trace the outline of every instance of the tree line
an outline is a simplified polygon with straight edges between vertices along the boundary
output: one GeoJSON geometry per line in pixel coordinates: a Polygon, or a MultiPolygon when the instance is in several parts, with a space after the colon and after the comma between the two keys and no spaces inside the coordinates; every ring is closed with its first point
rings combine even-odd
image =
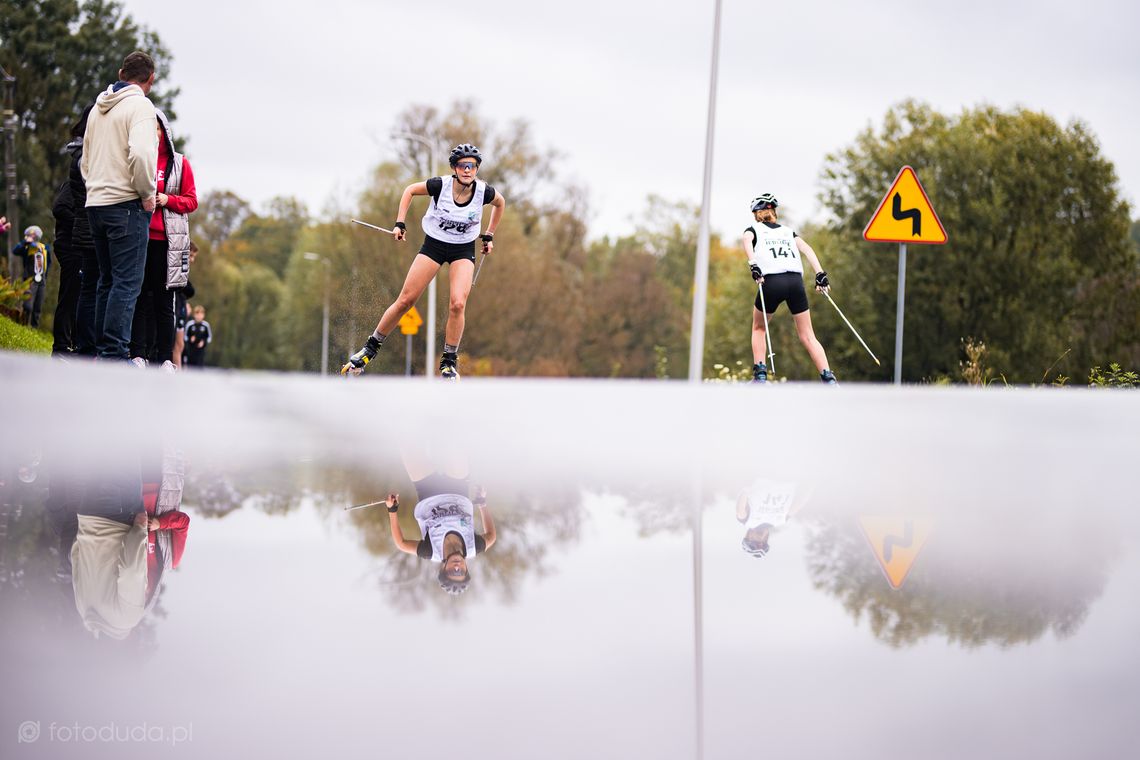
{"type": "MultiPolygon", "coordinates": [[[[783,219],[813,243],[832,279],[833,294],[884,363],[875,367],[828,304],[811,295],[816,330],[841,380],[888,380],[893,373],[896,267],[895,246],[863,242],[860,233],[901,165],[914,165],[950,236],[947,246],[911,248],[908,270],[903,378],[911,382],[1003,377],[1010,383],[1049,382],[1063,376],[1082,383],[1093,366],[1140,367],[1140,223],[1133,222],[1115,173],[1089,125],[1076,121],[1064,126],[1040,111],[982,106],[947,115],[917,101],[902,102],[825,159],[820,174],[823,222],[783,219]]],[[[393,132],[432,136],[439,157],[455,142],[475,142],[490,156],[480,175],[507,195],[509,206],[493,254],[470,300],[460,370],[469,375],[629,377],[686,377],[698,208],[683,201],[649,196],[632,235],[590,236],[587,191],[557,176],[552,151],[542,149],[524,119],[495,125],[473,103],[460,101],[447,108],[409,105],[393,123],[393,132]]],[[[377,163],[361,195],[317,219],[296,198],[282,196],[256,209],[231,191],[210,192],[190,222],[201,252],[191,275],[216,333],[210,362],[223,367],[312,371],[319,369],[321,308],[327,288],[331,318],[330,366],[356,349],[396,294],[422,236],[416,223],[425,206],[420,198],[409,213],[410,239],[404,244],[347,222],[353,216],[391,224],[404,185],[441,172],[426,146],[412,138],[392,138],[395,158],[377,163]]],[[[79,111],[110,81],[125,54],[138,47],[153,53],[161,81],[151,97],[170,114],[177,90],[160,87],[173,61],[158,35],[133,21],[114,0],[0,0],[0,64],[15,75],[21,227],[35,222],[51,234],[50,202],[68,167],[62,148],[79,111]]],[[[735,230],[712,240],[704,376],[751,365],[749,338],[754,291],[735,230]]],[[[815,376],[784,312],[771,325],[780,373],[800,380],[815,376]]],[[[395,340],[369,372],[402,373],[404,341],[395,340]]],[[[446,307],[447,268],[441,276],[437,323],[442,331],[446,307]]],[[[49,330],[56,278],[52,276],[44,309],[49,330]]],[[[751,220],[741,199],[741,230],[751,220]]],[[[422,333],[413,349],[422,357],[422,333]]]]}

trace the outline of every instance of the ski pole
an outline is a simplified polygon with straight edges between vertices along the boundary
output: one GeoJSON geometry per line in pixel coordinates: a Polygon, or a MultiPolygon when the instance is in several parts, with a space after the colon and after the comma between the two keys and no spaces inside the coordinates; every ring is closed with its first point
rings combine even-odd
{"type": "MultiPolygon", "coordinates": [[[[383,504],[387,504],[388,498],[360,505],[351,506],[343,508],[343,511],[350,511],[379,505],[383,504]]],[[[399,507],[398,496],[395,501],[395,506],[399,507]]]]}
{"type": "Polygon", "coordinates": [[[768,361],[769,359],[768,370],[775,377],[774,358],[774,353],[772,349],[772,345],[768,323],[767,315],[762,286],[762,282],[758,280],[758,290],[761,302],[761,308],[765,329],[765,333],[768,350],[768,361]]]}
{"type": "Polygon", "coordinates": [[[877,365],[881,366],[881,363],[864,341],[854,327],[831,297],[827,291],[823,290],[822,292],[844,321],[864,348],[865,348],[877,365]]]}
{"type": "Polygon", "coordinates": [[[473,288],[478,279],[479,274],[484,263],[485,263],[487,254],[483,253],[479,264],[476,269],[473,279],[472,284],[473,288]]]}
{"type": "Polygon", "coordinates": [[[394,234],[393,230],[386,229],[369,223],[353,218],[351,222],[382,232],[390,234],[394,234]]]}

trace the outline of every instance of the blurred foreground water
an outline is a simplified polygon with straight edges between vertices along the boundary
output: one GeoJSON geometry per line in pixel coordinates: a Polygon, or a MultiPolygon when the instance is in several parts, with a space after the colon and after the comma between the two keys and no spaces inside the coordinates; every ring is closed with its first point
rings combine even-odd
{"type": "Polygon", "coordinates": [[[8,402],[0,453],[0,753],[4,757],[228,756],[245,750],[287,757],[433,752],[502,757],[731,757],[741,753],[878,758],[891,747],[917,757],[1122,757],[1140,736],[1134,717],[1140,709],[1140,560],[1134,475],[1140,395],[1082,390],[690,385],[677,383],[466,380],[456,386],[418,380],[211,373],[171,377],[119,367],[70,367],[2,353],[0,379],[8,402]],[[464,552],[465,579],[446,580],[426,526],[464,552]],[[189,525],[152,532],[131,525],[148,503],[155,518],[183,512],[189,525]],[[345,510],[399,493],[400,552],[385,505],[345,510]]]}

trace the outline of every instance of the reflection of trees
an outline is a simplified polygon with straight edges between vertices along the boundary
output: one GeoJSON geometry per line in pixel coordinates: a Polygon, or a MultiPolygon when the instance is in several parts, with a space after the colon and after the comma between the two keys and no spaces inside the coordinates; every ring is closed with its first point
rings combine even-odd
{"type": "Polygon", "coordinates": [[[969,648],[991,643],[1006,646],[1031,642],[1050,630],[1060,639],[1074,634],[1086,618],[1091,603],[1103,592],[1113,551],[1102,535],[1052,537],[1025,535],[1037,525],[1020,530],[995,528],[963,530],[963,526],[938,525],[915,563],[901,590],[890,588],[854,518],[845,521],[807,523],[806,563],[814,586],[838,598],[857,623],[865,614],[874,637],[894,647],[908,646],[932,635],[945,636],[947,640],[969,648]]]}

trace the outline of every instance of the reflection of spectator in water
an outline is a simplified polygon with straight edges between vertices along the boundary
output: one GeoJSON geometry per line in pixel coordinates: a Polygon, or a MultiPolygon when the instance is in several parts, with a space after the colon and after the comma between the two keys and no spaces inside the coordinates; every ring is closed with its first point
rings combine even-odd
{"type": "Polygon", "coordinates": [[[399,550],[440,564],[438,579],[441,587],[450,594],[460,594],[466,591],[470,578],[467,560],[488,550],[496,542],[496,531],[490,511],[486,507],[485,489],[476,486],[473,500],[468,495],[471,491],[466,458],[457,456],[438,471],[426,452],[405,450],[402,454],[406,470],[416,487],[417,497],[414,515],[420,527],[422,538],[417,542],[405,539],[398,521],[398,496],[391,493],[387,500],[390,527],[395,545],[399,550]],[[478,536],[475,531],[475,511],[477,507],[486,533],[478,536]]]}
{"type": "Polygon", "coordinates": [[[802,507],[810,493],[797,497],[797,486],[793,483],[759,479],[737,497],[736,518],[746,529],[741,545],[743,551],[757,558],[765,557],[769,550],[769,539],[772,533],[783,527],[802,507]]]}
{"type": "Polygon", "coordinates": [[[82,490],[82,503],[76,510],[75,539],[70,551],[72,583],[77,610],[87,630],[119,639],[127,638],[155,602],[161,579],[167,569],[178,566],[184,549],[190,517],[179,510],[182,490],[182,467],[180,457],[168,453],[143,483],[137,473],[122,471],[82,490]]]}

